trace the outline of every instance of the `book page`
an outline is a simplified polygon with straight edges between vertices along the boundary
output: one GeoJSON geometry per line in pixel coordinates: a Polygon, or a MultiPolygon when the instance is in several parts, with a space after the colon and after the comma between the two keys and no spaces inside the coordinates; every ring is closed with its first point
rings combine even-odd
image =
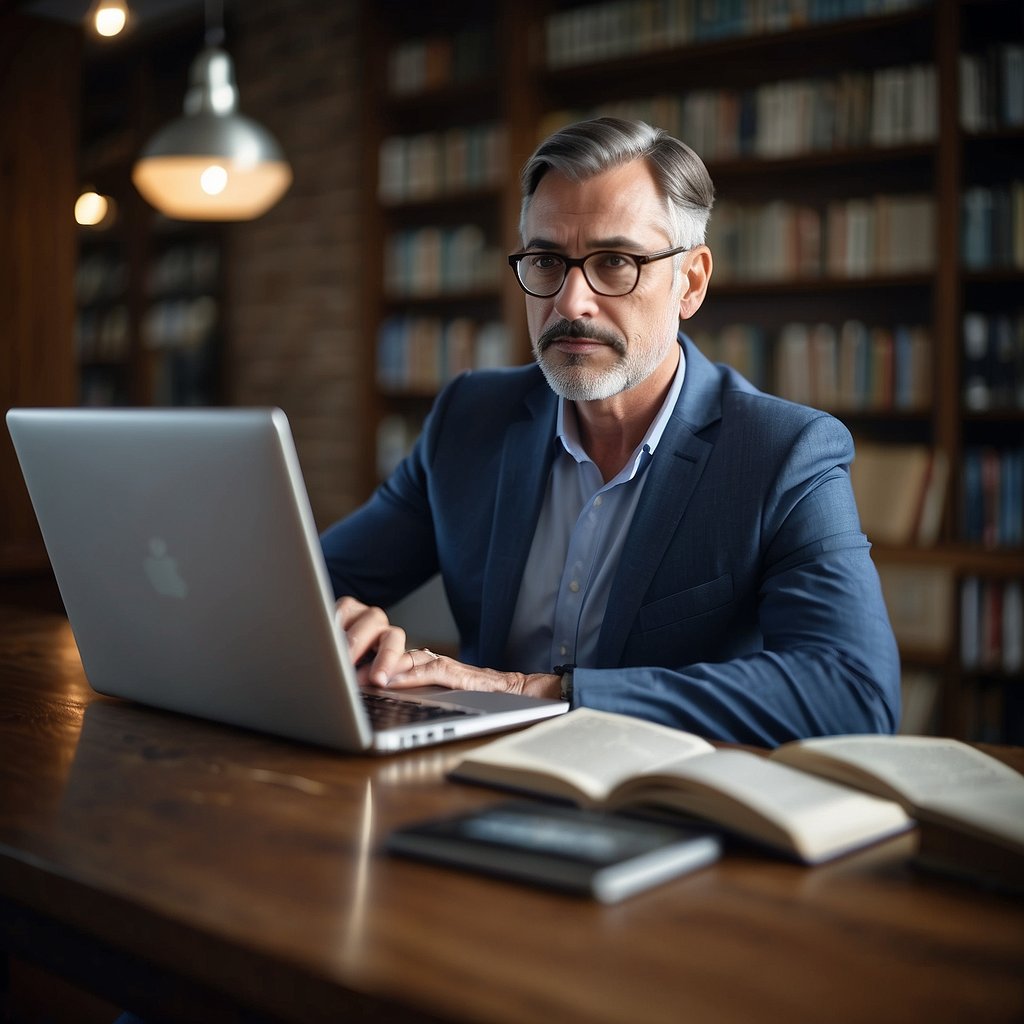
{"type": "Polygon", "coordinates": [[[1017,790],[1020,799],[1024,799],[1024,776],[1003,763],[964,743],[946,738],[857,735],[811,739],[785,745],[772,753],[772,758],[886,795],[896,796],[912,807],[965,795],[980,804],[996,798],[999,789],[1017,790]]]}
{"type": "MultiPolygon", "coordinates": [[[[620,782],[638,773],[656,768],[667,762],[715,751],[710,743],[692,734],[621,715],[581,708],[502,738],[469,752],[452,772],[457,776],[475,778],[474,765],[509,769],[507,781],[511,786],[524,781],[521,774],[524,770],[531,772],[533,782],[546,775],[567,780],[590,801],[599,802],[620,782]]],[[[496,773],[490,773],[487,781],[497,781],[496,773]]]]}
{"type": "Polygon", "coordinates": [[[742,750],[720,750],[712,757],[700,757],[668,765],[625,784],[615,795],[616,803],[649,802],[679,808],[789,851],[808,862],[818,862],[906,829],[912,824],[900,806],[742,750]]]}

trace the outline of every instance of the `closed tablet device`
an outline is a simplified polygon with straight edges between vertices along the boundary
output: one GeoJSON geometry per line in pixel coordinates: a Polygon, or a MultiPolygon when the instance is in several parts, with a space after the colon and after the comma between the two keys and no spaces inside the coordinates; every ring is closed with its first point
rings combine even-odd
{"type": "Polygon", "coordinates": [[[448,817],[429,820],[400,828],[390,835],[385,845],[388,852],[554,888],[611,903],[716,861],[722,852],[719,838],[711,832],[649,821],[618,814],[581,809],[575,806],[516,800],[448,817]]]}

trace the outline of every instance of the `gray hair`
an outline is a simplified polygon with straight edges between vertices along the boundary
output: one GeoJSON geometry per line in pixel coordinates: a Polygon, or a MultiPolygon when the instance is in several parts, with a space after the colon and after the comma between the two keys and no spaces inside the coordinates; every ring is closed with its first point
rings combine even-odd
{"type": "Polygon", "coordinates": [[[713,183],[702,160],[691,148],[666,132],[644,122],[603,117],[570,125],[556,132],[542,142],[523,168],[521,176],[522,202],[520,217],[520,233],[525,239],[525,220],[531,200],[541,180],[548,171],[553,169],[575,183],[638,159],[646,159],[665,200],[672,244],[690,248],[704,242],[707,224],[714,200],[713,183]]]}

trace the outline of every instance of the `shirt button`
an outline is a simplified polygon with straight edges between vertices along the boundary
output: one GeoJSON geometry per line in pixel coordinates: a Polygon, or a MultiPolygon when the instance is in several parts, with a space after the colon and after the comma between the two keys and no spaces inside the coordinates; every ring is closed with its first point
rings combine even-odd
{"type": "Polygon", "coordinates": [[[580,585],[578,581],[573,580],[569,585],[569,590],[574,593],[577,593],[580,589],[580,585]]]}
{"type": "Polygon", "coordinates": [[[563,644],[559,648],[560,655],[563,657],[567,655],[568,650],[567,646],[563,644]]]}
{"type": "Polygon", "coordinates": [[[599,495],[594,499],[593,504],[595,508],[600,508],[603,504],[603,496],[599,495]]]}

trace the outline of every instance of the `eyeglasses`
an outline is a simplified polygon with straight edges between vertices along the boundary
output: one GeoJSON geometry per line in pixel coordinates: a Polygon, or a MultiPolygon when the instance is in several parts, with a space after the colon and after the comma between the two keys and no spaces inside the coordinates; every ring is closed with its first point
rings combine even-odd
{"type": "Polygon", "coordinates": [[[610,297],[619,297],[631,293],[637,286],[643,265],[686,252],[688,247],[677,247],[651,254],[641,255],[612,251],[597,251],[580,258],[573,258],[546,252],[524,252],[510,255],[507,260],[515,273],[518,283],[525,292],[536,297],[551,297],[561,289],[571,268],[579,266],[590,289],[597,294],[610,297]]]}

